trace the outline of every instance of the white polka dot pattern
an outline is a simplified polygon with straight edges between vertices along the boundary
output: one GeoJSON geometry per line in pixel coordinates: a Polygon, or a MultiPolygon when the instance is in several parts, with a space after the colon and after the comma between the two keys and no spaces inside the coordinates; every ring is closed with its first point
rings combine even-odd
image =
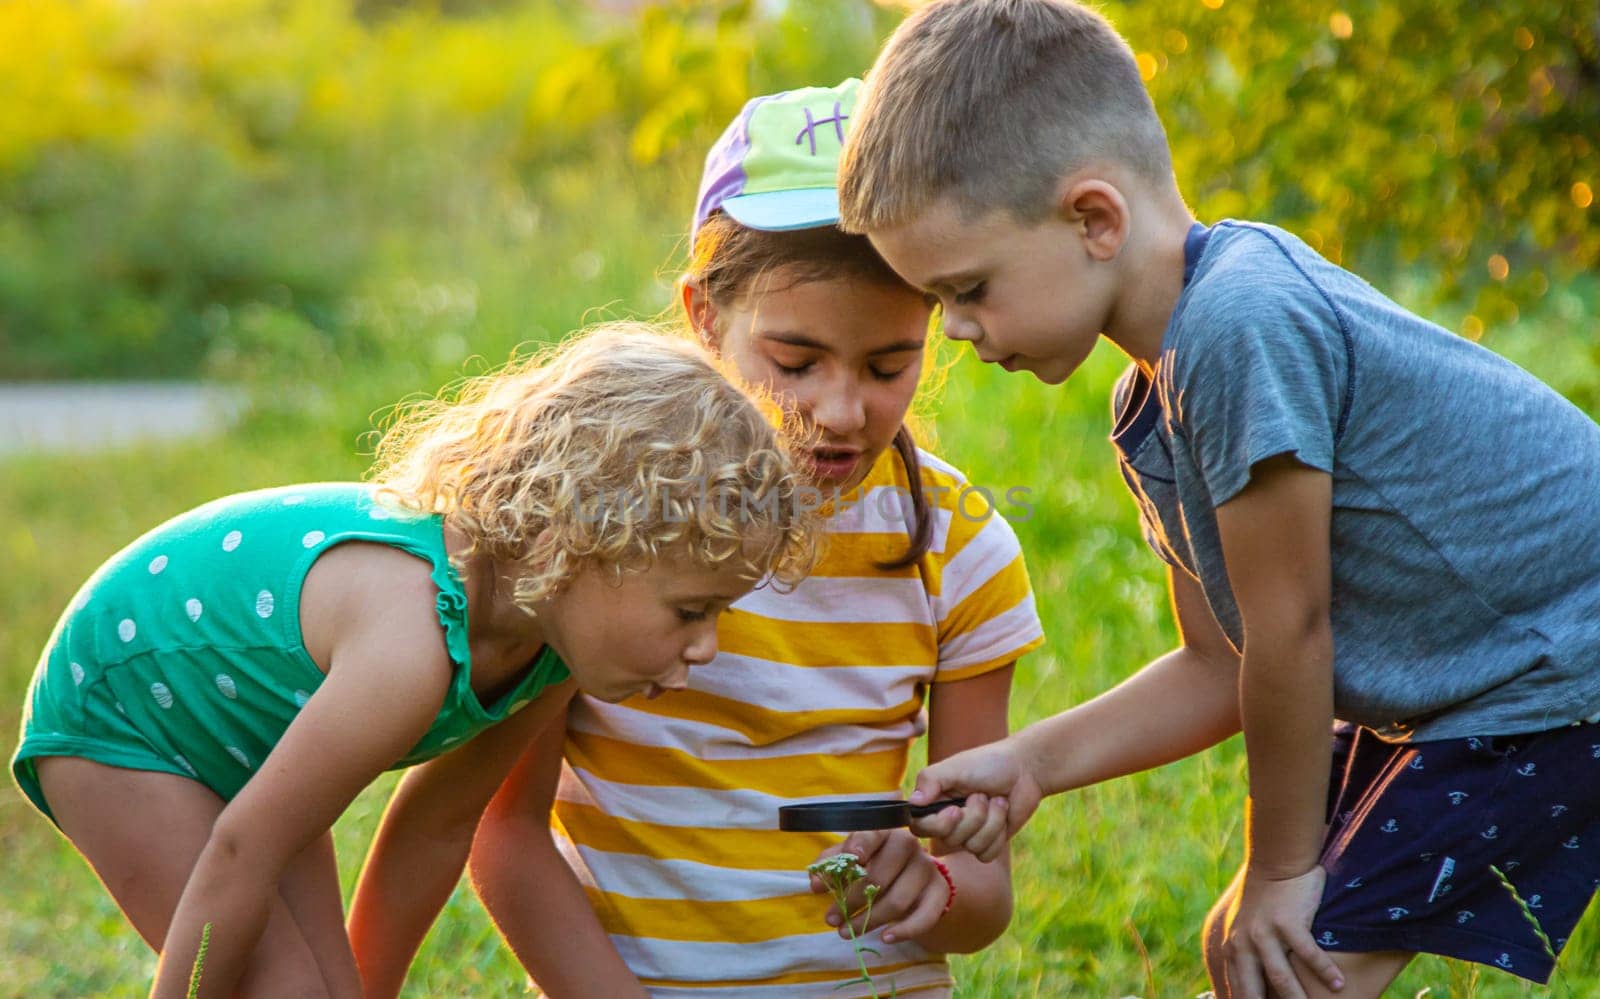
{"type": "MultiPolygon", "coordinates": [[[[365,538],[400,544],[415,536],[437,562],[445,557],[431,522],[404,509],[376,504],[364,490],[345,494],[284,492],[250,499],[233,512],[225,504],[207,510],[168,535],[152,535],[131,558],[118,561],[115,576],[106,575],[75,594],[81,636],[97,649],[76,649],[63,643],[46,657],[62,711],[95,711],[99,723],[113,730],[139,729],[163,748],[155,767],[220,787],[233,786],[254,775],[285,723],[317,696],[311,687],[285,686],[284,680],[317,683],[321,677],[309,673],[295,624],[296,590],[309,560],[338,539],[365,538]],[[216,726],[203,751],[180,734],[196,722],[196,714],[216,726]],[[113,664],[110,684],[103,673],[105,663],[113,664]],[[280,589],[291,603],[279,605],[280,589]]],[[[472,736],[456,721],[429,744],[437,751],[457,749],[472,736]]]]}

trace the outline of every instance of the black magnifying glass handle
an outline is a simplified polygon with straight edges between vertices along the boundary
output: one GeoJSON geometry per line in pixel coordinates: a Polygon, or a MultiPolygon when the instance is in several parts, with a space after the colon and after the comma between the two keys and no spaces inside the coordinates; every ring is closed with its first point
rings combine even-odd
{"type": "Polygon", "coordinates": [[[921,805],[908,804],[907,808],[909,815],[913,818],[923,818],[936,814],[949,806],[964,807],[966,802],[966,796],[960,796],[936,801],[921,805]]]}

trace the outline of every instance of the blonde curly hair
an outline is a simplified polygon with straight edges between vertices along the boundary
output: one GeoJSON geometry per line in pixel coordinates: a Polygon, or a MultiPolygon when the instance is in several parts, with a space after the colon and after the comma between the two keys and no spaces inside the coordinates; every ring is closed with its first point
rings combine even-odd
{"type": "Polygon", "coordinates": [[[816,557],[819,523],[803,497],[807,483],[785,447],[779,409],[759,393],[734,381],[715,358],[690,340],[638,323],[610,323],[448,389],[436,398],[396,407],[368,475],[380,500],[420,513],[439,514],[469,538],[469,546],[455,558],[457,571],[475,554],[515,568],[514,599],[525,610],[555,593],[586,564],[619,573],[646,567],[666,554],[685,556],[703,566],[734,564],[741,572],[781,586],[793,586],[808,572],[816,557]]]}

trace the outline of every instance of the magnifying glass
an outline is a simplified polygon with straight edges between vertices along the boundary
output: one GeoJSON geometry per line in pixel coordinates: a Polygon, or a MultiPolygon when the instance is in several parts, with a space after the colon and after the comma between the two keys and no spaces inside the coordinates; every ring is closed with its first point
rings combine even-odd
{"type": "Polygon", "coordinates": [[[912,819],[933,815],[950,806],[964,806],[965,796],[918,805],[899,799],[853,800],[837,800],[787,805],[779,807],[779,830],[802,832],[837,831],[841,832],[897,828],[907,826],[912,819]]]}

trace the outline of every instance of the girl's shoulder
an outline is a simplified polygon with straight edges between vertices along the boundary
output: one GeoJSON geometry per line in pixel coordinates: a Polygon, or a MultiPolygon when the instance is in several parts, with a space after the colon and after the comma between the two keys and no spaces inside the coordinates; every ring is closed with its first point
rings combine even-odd
{"type": "MultiPolygon", "coordinates": [[[[1014,484],[989,484],[973,481],[964,471],[935,452],[917,448],[919,482],[916,487],[934,521],[929,557],[936,562],[946,561],[972,545],[972,555],[983,549],[996,555],[1021,552],[1011,521],[1029,516],[1028,489],[1014,484]]],[[[855,530],[879,534],[901,533],[909,536],[911,483],[907,468],[893,449],[888,449],[879,459],[829,527],[837,542],[839,534],[855,530]]]]}
{"type": "Polygon", "coordinates": [[[952,484],[967,484],[968,478],[962,470],[939,455],[919,447],[917,453],[922,469],[924,483],[930,480],[952,484]]]}

